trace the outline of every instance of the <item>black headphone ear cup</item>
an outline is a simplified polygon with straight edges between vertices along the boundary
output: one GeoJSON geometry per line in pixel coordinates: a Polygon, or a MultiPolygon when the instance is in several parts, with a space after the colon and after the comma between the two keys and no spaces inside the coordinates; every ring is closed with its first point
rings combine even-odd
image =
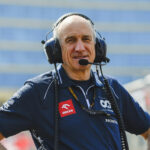
{"type": "Polygon", "coordinates": [[[62,63],[62,58],[61,47],[58,40],[59,39],[53,38],[49,39],[45,44],[44,49],[47,56],[48,60],[50,64],[57,63],[62,63]]]}
{"type": "Polygon", "coordinates": [[[63,63],[62,58],[62,52],[60,44],[58,39],[56,37],[55,42],[55,50],[54,54],[55,52],[55,57],[56,63],[63,63]]]}
{"type": "Polygon", "coordinates": [[[107,60],[106,56],[107,46],[104,39],[96,37],[95,51],[96,55],[94,62],[97,63],[106,62],[106,58],[107,60]]]}

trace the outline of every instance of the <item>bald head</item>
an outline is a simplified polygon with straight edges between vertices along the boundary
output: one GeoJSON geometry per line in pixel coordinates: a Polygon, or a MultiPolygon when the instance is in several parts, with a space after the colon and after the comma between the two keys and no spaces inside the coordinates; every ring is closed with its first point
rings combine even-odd
{"type": "Polygon", "coordinates": [[[74,14],[75,15],[71,15],[64,18],[66,19],[60,19],[60,23],[59,21],[57,22],[53,32],[53,37],[59,39],[60,42],[60,36],[62,35],[62,31],[65,35],[65,32],[64,32],[67,27],[68,29],[69,27],[70,31],[76,28],[80,25],[79,31],[80,29],[80,31],[83,30],[87,26],[92,33],[95,40],[95,30],[94,25],[91,20],[88,19],[82,16],[74,14]]]}

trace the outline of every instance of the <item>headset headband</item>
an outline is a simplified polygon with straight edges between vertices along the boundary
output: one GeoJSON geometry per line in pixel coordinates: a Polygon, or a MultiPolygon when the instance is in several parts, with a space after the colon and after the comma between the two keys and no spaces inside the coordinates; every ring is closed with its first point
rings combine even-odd
{"type": "Polygon", "coordinates": [[[59,18],[54,25],[53,29],[57,27],[61,22],[64,22],[62,21],[69,17],[74,15],[78,16],[82,16],[81,17],[86,19],[86,20],[90,21],[90,22],[94,27],[94,24],[92,20],[88,17],[82,14],[78,13],[68,13],[64,15],[59,18]]]}

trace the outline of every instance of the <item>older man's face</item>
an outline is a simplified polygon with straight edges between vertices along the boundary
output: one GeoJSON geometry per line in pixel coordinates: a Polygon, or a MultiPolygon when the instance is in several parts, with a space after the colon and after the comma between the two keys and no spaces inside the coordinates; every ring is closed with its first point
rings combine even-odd
{"type": "Polygon", "coordinates": [[[62,51],[63,67],[66,69],[79,71],[77,70],[83,70],[90,69],[90,66],[92,65],[83,66],[79,64],[79,60],[82,59],[86,59],[90,62],[93,62],[95,58],[95,41],[92,27],[89,21],[79,16],[71,16],[67,18],[60,24],[58,29],[59,35],[60,44],[62,49],[62,51]]]}

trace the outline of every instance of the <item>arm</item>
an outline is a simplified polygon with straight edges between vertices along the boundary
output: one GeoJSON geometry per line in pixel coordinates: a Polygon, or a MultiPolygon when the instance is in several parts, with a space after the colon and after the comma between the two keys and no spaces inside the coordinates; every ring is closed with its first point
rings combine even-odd
{"type": "Polygon", "coordinates": [[[6,150],[6,149],[0,142],[0,150],[6,150]]]}
{"type": "Polygon", "coordinates": [[[4,137],[0,132],[0,139],[1,141],[4,137]]]}
{"type": "MultiPolygon", "coordinates": [[[[6,150],[6,149],[0,142],[0,150],[6,150]]],[[[0,139],[1,141],[4,137],[0,132],[0,139]]]]}
{"type": "Polygon", "coordinates": [[[4,137],[8,137],[14,135],[18,133],[26,130],[30,130],[33,126],[33,118],[31,114],[32,112],[31,110],[33,106],[34,106],[32,100],[31,102],[31,98],[34,99],[34,96],[32,86],[26,84],[16,92],[13,96],[13,97],[3,104],[0,108],[0,139],[2,139],[4,137]]]}
{"type": "Polygon", "coordinates": [[[146,140],[149,138],[150,134],[150,127],[147,131],[140,135],[145,139],[146,140]]]}
{"type": "Polygon", "coordinates": [[[147,140],[147,150],[150,150],[150,127],[147,131],[140,135],[143,137],[144,137],[145,140],[147,140]]]}

